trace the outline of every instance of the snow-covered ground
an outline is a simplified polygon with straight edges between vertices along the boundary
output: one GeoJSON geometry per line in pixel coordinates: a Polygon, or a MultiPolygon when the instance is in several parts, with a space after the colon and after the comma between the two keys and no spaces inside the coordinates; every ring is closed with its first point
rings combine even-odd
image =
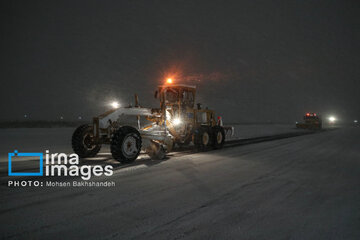
{"type": "MultiPolygon", "coordinates": [[[[7,187],[5,182],[0,186],[1,196],[0,201],[1,239],[199,239],[355,239],[360,239],[359,219],[360,193],[359,189],[360,175],[359,148],[360,128],[345,128],[332,131],[325,131],[309,135],[226,148],[216,151],[181,154],[173,154],[169,159],[162,161],[140,160],[123,168],[114,166],[114,175],[100,179],[94,177],[94,181],[114,181],[115,187],[7,187]]],[[[67,144],[72,129],[42,129],[43,135],[38,132],[33,132],[42,143],[51,148],[51,140],[69,150],[67,144]],[[54,133],[50,138],[46,135],[50,132],[54,133]],[[62,137],[63,141],[59,141],[56,136],[62,137]]],[[[23,139],[32,141],[29,145],[43,147],[36,142],[34,137],[28,137],[23,139]]],[[[41,177],[39,181],[54,181],[53,177],[41,177]]],[[[62,177],[56,181],[72,181],[77,179],[62,177]]],[[[11,135],[14,142],[17,138],[12,130],[6,134],[11,135]]]]}
{"type": "Polygon", "coordinates": [[[235,125],[235,133],[234,138],[242,139],[249,138],[259,137],[264,136],[268,136],[285,133],[296,132],[307,131],[302,129],[297,129],[295,128],[295,124],[291,125],[292,124],[245,124],[243,125],[235,125]]]}
{"type": "Polygon", "coordinates": [[[17,149],[20,152],[45,152],[45,150],[49,150],[52,152],[61,152],[70,153],[71,149],[71,137],[74,130],[73,128],[11,128],[7,129],[0,129],[0,162],[7,161],[8,152],[12,152],[17,149]]]}

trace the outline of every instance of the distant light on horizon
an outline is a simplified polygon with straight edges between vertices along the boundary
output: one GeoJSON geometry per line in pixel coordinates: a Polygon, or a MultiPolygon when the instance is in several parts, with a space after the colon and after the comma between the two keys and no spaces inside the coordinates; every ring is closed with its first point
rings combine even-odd
{"type": "Polygon", "coordinates": [[[330,123],[334,123],[336,120],[337,119],[333,116],[331,116],[327,119],[329,119],[330,123]]]}
{"type": "Polygon", "coordinates": [[[358,120],[354,120],[354,123],[358,123],[358,120]]]}

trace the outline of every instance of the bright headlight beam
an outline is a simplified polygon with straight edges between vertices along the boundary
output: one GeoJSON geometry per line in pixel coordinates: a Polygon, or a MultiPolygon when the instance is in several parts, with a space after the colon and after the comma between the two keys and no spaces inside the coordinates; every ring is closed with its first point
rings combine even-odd
{"type": "Polygon", "coordinates": [[[120,106],[118,102],[116,101],[112,101],[114,102],[110,102],[112,103],[110,104],[112,108],[118,108],[120,106]]]}
{"type": "Polygon", "coordinates": [[[336,118],[332,116],[331,116],[328,118],[331,123],[332,121],[332,123],[336,121],[336,118]]]}
{"type": "Polygon", "coordinates": [[[173,124],[175,125],[179,125],[181,123],[181,119],[179,118],[177,118],[173,120],[173,124]]]}

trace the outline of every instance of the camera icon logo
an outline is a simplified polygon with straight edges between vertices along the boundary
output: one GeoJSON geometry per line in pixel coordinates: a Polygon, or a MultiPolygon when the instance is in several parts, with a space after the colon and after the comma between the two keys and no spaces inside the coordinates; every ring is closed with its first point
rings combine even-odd
{"type": "Polygon", "coordinates": [[[16,150],[15,149],[13,153],[8,153],[8,176],[43,176],[43,153],[21,153],[16,150]],[[38,157],[39,159],[39,171],[37,172],[13,172],[12,169],[12,159],[15,157],[38,157]]]}

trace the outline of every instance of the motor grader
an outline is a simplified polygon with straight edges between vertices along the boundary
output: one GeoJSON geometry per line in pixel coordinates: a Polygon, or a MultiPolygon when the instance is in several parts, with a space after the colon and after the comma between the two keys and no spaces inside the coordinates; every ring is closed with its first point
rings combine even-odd
{"type": "Polygon", "coordinates": [[[310,129],[321,129],[322,127],[322,121],[320,117],[320,116],[315,113],[306,113],[304,117],[303,116],[304,121],[300,123],[297,122],[296,125],[297,128],[310,129]]]}
{"type": "Polygon", "coordinates": [[[163,159],[167,152],[171,151],[175,145],[182,146],[192,144],[200,151],[205,151],[211,149],[219,149],[223,147],[226,135],[233,134],[233,127],[223,127],[221,116],[216,119],[214,110],[203,109],[199,103],[195,109],[195,103],[196,87],[191,85],[179,84],[173,84],[170,80],[163,85],[159,86],[157,91],[155,91],[155,98],[159,99],[160,103],[160,108],[145,108],[140,106],[137,95],[135,95],[135,106],[123,107],[113,109],[97,117],[94,117],[92,124],[83,125],[77,128],[73,134],[72,139],[72,145],[74,152],[83,158],[95,156],[100,150],[102,144],[110,144],[110,148],[113,158],[123,163],[129,163],[134,161],[139,155],[141,150],[148,154],[153,159],[163,159]],[[137,121],[137,126],[129,126],[121,121],[121,116],[133,116],[137,121]],[[142,126],[141,119],[145,118],[149,124],[142,126]]]}

